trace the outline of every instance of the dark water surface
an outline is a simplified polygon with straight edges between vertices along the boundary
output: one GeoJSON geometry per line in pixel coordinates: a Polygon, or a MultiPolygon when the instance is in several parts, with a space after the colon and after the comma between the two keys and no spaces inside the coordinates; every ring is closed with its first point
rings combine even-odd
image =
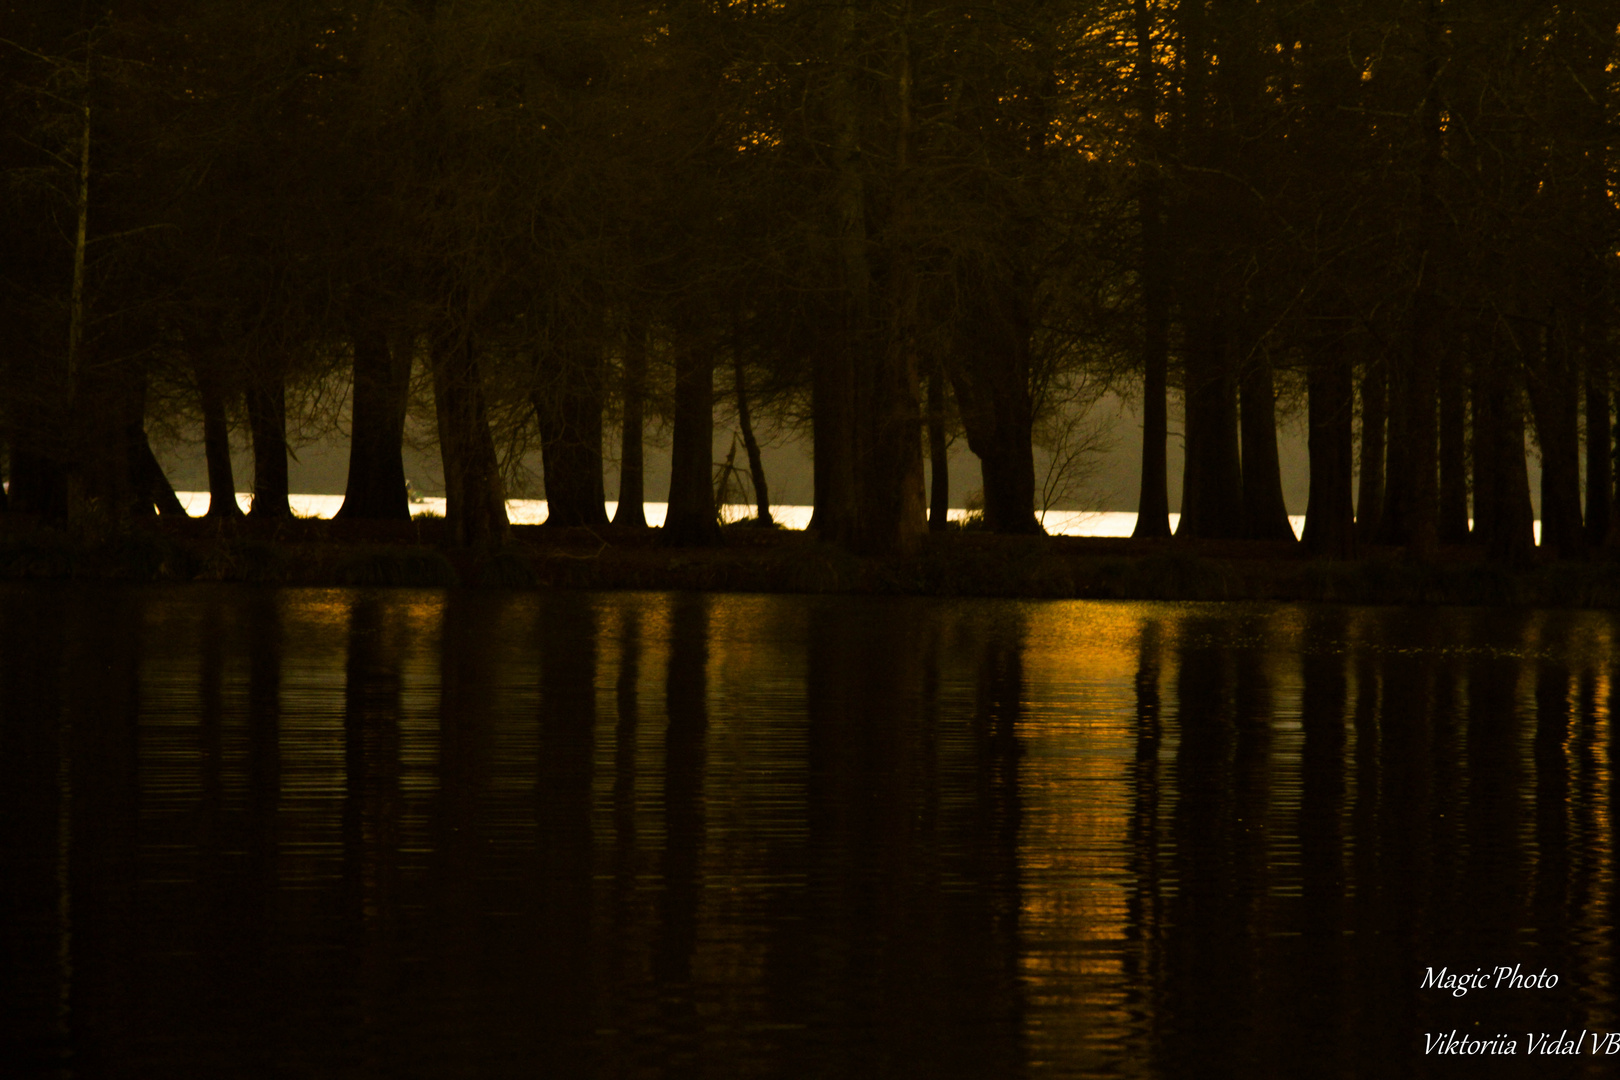
{"type": "Polygon", "coordinates": [[[1620,1055],[1591,1054],[1591,1033],[1620,1030],[1615,993],[1615,619],[1607,613],[676,595],[188,588],[5,588],[0,615],[0,1074],[94,1077],[1040,1077],[1613,1075],[1620,1055]],[[1499,965],[1558,976],[1556,988],[1451,992],[1421,985],[1429,970],[1490,974],[1499,965]],[[1435,1033],[1516,1040],[1518,1057],[1426,1055],[1435,1033]],[[1527,1057],[1527,1036],[1567,1030],[1580,1055],[1527,1057]]]}

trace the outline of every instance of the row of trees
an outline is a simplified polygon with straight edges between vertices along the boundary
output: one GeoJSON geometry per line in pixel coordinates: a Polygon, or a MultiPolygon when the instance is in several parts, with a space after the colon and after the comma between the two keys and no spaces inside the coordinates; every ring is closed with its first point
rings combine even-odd
{"type": "Polygon", "coordinates": [[[51,514],[176,512],[147,435],[200,418],[212,491],[233,491],[228,432],[242,422],[252,436],[254,516],[286,515],[289,442],[349,418],[351,458],[345,517],[408,515],[400,450],[411,401],[432,402],[454,536],[463,544],[499,542],[511,462],[538,443],[553,522],[603,523],[604,438],[618,429],[621,519],[641,524],[643,427],[663,415],[673,438],[667,539],[696,544],[716,537],[712,451],[717,398],[736,408],[763,512],[765,488],[751,419],[807,426],[814,442],[816,530],[860,551],[904,551],[944,518],[946,434],[960,429],[981,464],[986,525],[1001,532],[1037,532],[1035,445],[1087,388],[1107,384],[1140,401],[1144,433],[1139,536],[1168,535],[1168,404],[1179,393],[1186,437],[1181,536],[1290,538],[1275,441],[1279,402],[1308,411],[1311,478],[1305,543],[1335,557],[1369,542],[1407,544],[1420,554],[1473,537],[1501,558],[1524,557],[1532,543],[1526,435],[1541,448],[1543,547],[1569,556],[1614,535],[1609,305],[1615,238],[1610,166],[1618,3],[1529,4],[1490,0],[979,2],[740,0],[532,0],[286,0],[249,6],[156,1],[9,16],[0,53],[4,81],[0,387],[12,506],[51,514]]]}

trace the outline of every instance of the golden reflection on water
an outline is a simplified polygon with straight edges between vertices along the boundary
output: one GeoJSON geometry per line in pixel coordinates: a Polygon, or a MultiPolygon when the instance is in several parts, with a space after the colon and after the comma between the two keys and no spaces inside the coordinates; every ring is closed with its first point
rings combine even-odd
{"type": "Polygon", "coordinates": [[[1419,1074],[1407,1034],[1456,1021],[1455,1005],[1416,994],[1412,966],[1518,958],[1561,965],[1569,993],[1536,1013],[1481,1013],[1493,1021],[1614,1025],[1613,620],[1607,613],[1452,611],[1198,604],[961,602],[651,594],[219,589],[134,591],[120,601],[138,624],[121,653],[66,650],[98,697],[64,697],[73,880],[112,889],[103,908],[74,893],[72,962],[56,978],[139,1054],[202,1071],[262,1052],[293,1073],[317,1068],[342,1046],[342,1071],[450,1073],[467,1060],[614,1077],[684,1071],[766,1076],[801,1058],[838,1073],[882,1057],[957,1075],[1175,1075],[1204,1052],[1263,1076],[1343,1054],[1346,1070],[1419,1074]],[[85,744],[86,724],[116,725],[132,709],[130,773],[114,740],[85,744]],[[298,1037],[265,1031],[259,1016],[296,1017],[298,1037]],[[108,998],[81,989],[100,979],[128,988],[108,998]]]}

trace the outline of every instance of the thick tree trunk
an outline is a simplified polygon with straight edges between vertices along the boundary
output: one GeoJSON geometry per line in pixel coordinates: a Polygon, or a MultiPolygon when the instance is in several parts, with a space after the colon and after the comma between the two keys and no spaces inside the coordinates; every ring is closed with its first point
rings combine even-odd
{"type": "Polygon", "coordinates": [[[1181,516],[1176,534],[1177,538],[1240,538],[1243,534],[1243,487],[1240,461],[1236,384],[1226,365],[1225,343],[1218,316],[1206,311],[1198,313],[1188,351],[1185,375],[1185,458],[1181,516]]]}
{"type": "Polygon", "coordinates": [[[254,491],[249,516],[255,519],[283,519],[292,517],[289,501],[289,475],[286,424],[285,370],[279,362],[266,362],[250,383],[247,392],[247,407],[254,454],[254,491]]]}
{"type": "Polygon", "coordinates": [[[713,484],[713,356],[706,345],[684,342],[678,345],[675,357],[675,390],[670,485],[666,517],[660,540],[670,546],[698,546],[718,544],[721,538],[713,484]]]}
{"type": "Polygon", "coordinates": [[[1303,538],[1304,545],[1314,556],[1332,559],[1351,559],[1357,555],[1357,534],[1352,495],[1353,479],[1353,406],[1354,380],[1352,367],[1338,342],[1314,358],[1308,369],[1308,445],[1310,472],[1310,492],[1303,538]]]}
{"type": "Polygon", "coordinates": [[[1356,530],[1358,540],[1363,544],[1372,544],[1379,533],[1385,497],[1385,441],[1388,410],[1388,390],[1386,369],[1381,361],[1369,359],[1361,380],[1362,401],[1360,475],[1357,497],[1356,530]]]}
{"type": "Polygon", "coordinates": [[[1433,559],[1438,551],[1438,518],[1436,392],[1436,376],[1432,353],[1425,349],[1426,354],[1417,366],[1410,381],[1410,401],[1407,413],[1408,461],[1411,474],[1409,513],[1408,550],[1417,559],[1433,559]]]}
{"type": "Polygon", "coordinates": [[[204,424],[204,445],[210,496],[209,508],[204,516],[208,518],[233,518],[243,516],[237,501],[229,440],[229,431],[225,393],[218,373],[210,360],[197,363],[196,372],[204,424]]]}
{"type": "Polygon", "coordinates": [[[812,390],[813,484],[814,510],[810,528],[826,540],[846,542],[853,533],[855,514],[855,395],[854,391],[855,369],[851,354],[855,343],[847,332],[822,349],[815,362],[812,390]]]}
{"type": "Polygon", "coordinates": [[[159,516],[187,517],[186,511],[151,448],[149,439],[143,427],[137,426],[131,433],[134,484],[137,496],[149,512],[154,506],[159,516]]]}
{"type": "MultiPolygon", "coordinates": [[[[833,63],[827,88],[827,106],[834,130],[831,158],[833,167],[832,224],[843,291],[835,305],[833,341],[824,341],[816,357],[812,395],[814,454],[814,515],[810,526],[823,538],[841,543],[854,542],[860,527],[857,482],[860,431],[856,362],[867,357],[873,335],[870,328],[872,271],[869,261],[865,181],[862,174],[861,111],[852,62],[833,63]]],[[[856,4],[846,2],[838,5],[831,32],[840,50],[857,48],[858,18],[856,4]]]]}
{"type": "Polygon", "coordinates": [[[1441,236],[1446,217],[1438,193],[1442,157],[1440,103],[1435,84],[1439,76],[1439,26],[1436,0],[1429,0],[1424,25],[1423,89],[1418,112],[1423,148],[1418,207],[1420,246],[1419,276],[1413,301],[1405,414],[1407,467],[1411,480],[1404,488],[1408,497],[1403,508],[1409,554],[1422,561],[1436,556],[1439,540],[1438,518],[1437,369],[1443,346],[1441,341],[1442,317],[1437,281],[1442,254],[1441,236]]]}
{"type": "Polygon", "coordinates": [[[601,448],[603,433],[603,366],[600,351],[588,344],[582,348],[555,355],[557,368],[533,397],[540,433],[548,512],[546,524],[566,527],[607,525],[601,448]]]}
{"type": "Polygon", "coordinates": [[[1439,501],[1438,539],[1440,543],[1451,545],[1466,544],[1469,534],[1466,432],[1467,384],[1464,378],[1461,350],[1449,341],[1442,348],[1439,394],[1439,501]]]}
{"type": "Polygon", "coordinates": [[[908,553],[916,549],[927,529],[926,506],[923,490],[922,425],[914,334],[910,332],[911,320],[903,313],[896,320],[901,328],[880,359],[865,374],[862,396],[866,417],[860,433],[863,450],[856,479],[858,495],[858,527],[851,546],[862,553],[883,555],[908,553]]]}
{"type": "Polygon", "coordinates": [[[867,457],[858,476],[860,547],[873,554],[909,554],[917,549],[927,529],[922,452],[922,420],[919,358],[921,337],[921,267],[913,205],[920,181],[911,170],[910,154],[913,137],[913,86],[908,5],[899,24],[894,53],[895,125],[893,132],[894,165],[888,205],[890,234],[884,275],[887,336],[869,390],[870,434],[865,443],[867,457]]]}
{"type": "Polygon", "coordinates": [[[1292,541],[1296,538],[1290,523],[1282,490],[1275,421],[1275,396],[1272,370],[1268,361],[1255,360],[1244,373],[1241,388],[1241,431],[1244,534],[1251,539],[1292,541]]]}
{"type": "Polygon", "coordinates": [[[735,391],[737,404],[739,425],[748,460],[752,486],[755,494],[756,510],[756,524],[767,527],[774,525],[771,513],[767,481],[763,466],[761,451],[753,429],[744,366],[740,356],[734,356],[735,391]]]}
{"type": "Polygon", "coordinates": [[[352,430],[345,500],[336,517],[347,519],[410,519],[410,506],[403,464],[403,444],[411,371],[411,347],[403,339],[391,342],[382,327],[364,322],[353,333],[352,430]]]}
{"type": "Polygon", "coordinates": [[[67,512],[67,469],[60,460],[39,450],[12,442],[9,498],[12,511],[33,514],[49,518],[63,518],[67,512]]]}
{"type": "Polygon", "coordinates": [[[627,338],[624,362],[624,380],[622,396],[620,476],[618,502],[613,521],[614,525],[646,529],[645,507],[644,438],[644,412],[646,385],[646,350],[645,329],[633,325],[627,338]]]}
{"type": "Polygon", "coordinates": [[[448,334],[434,341],[430,349],[436,413],[447,500],[447,520],[452,544],[462,547],[495,547],[506,541],[509,531],[504,489],[488,416],[479,367],[464,334],[448,334]]]}
{"type": "Polygon", "coordinates": [[[942,532],[947,528],[949,505],[949,467],[948,448],[945,429],[946,403],[945,392],[946,378],[941,365],[936,363],[930,372],[927,389],[928,432],[930,459],[930,503],[928,523],[930,532],[942,532]]]}
{"type": "Polygon", "coordinates": [[[1471,369],[1470,389],[1472,436],[1470,460],[1472,480],[1472,512],[1471,543],[1492,550],[1500,517],[1501,488],[1499,443],[1502,402],[1498,400],[1494,355],[1488,344],[1489,334],[1482,329],[1469,337],[1471,369]]]}
{"type": "Polygon", "coordinates": [[[1578,383],[1566,348],[1554,330],[1537,328],[1526,333],[1536,340],[1527,367],[1531,401],[1541,453],[1541,549],[1554,558],[1580,557],[1585,554],[1586,540],[1582,525],[1580,502],[1580,453],[1578,427],[1579,408],[1578,383]]]}
{"type": "Polygon", "coordinates": [[[1030,322],[1026,289],[1015,282],[1005,282],[992,272],[978,275],[969,284],[970,293],[982,303],[964,318],[950,372],[958,408],[970,449],[981,459],[985,526],[994,533],[1043,534],[1035,512],[1035,481],[1033,447],[1033,404],[1030,391],[1030,322]]]}
{"type": "Polygon", "coordinates": [[[1523,395],[1517,373],[1504,360],[1499,347],[1475,353],[1476,372],[1474,408],[1475,527],[1491,560],[1518,565],[1531,562],[1534,552],[1533,514],[1526,461],[1523,395]]]}
{"type": "Polygon", "coordinates": [[[1585,524],[1588,545],[1595,548],[1604,546],[1608,541],[1612,506],[1614,499],[1611,410],[1608,372],[1599,359],[1589,355],[1586,376],[1586,493],[1585,524]]]}
{"type": "Polygon", "coordinates": [[[69,474],[68,511],[70,516],[91,510],[99,520],[124,518],[137,508],[138,494],[134,483],[138,464],[131,435],[143,423],[146,385],[145,373],[138,364],[103,367],[94,379],[81,379],[77,384],[70,424],[72,457],[69,474]]]}

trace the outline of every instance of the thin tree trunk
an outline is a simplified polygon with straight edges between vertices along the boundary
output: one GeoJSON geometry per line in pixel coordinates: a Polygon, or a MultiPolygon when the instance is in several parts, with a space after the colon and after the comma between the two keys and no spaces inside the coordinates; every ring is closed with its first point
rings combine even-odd
{"type": "Polygon", "coordinates": [[[1241,430],[1244,534],[1251,539],[1295,541],[1283,495],[1276,439],[1274,383],[1270,362],[1257,358],[1245,371],[1241,387],[1241,430]]]}
{"type": "Polygon", "coordinates": [[[243,516],[236,499],[234,477],[230,449],[226,399],[213,359],[209,358],[198,363],[196,371],[204,423],[204,445],[210,496],[209,508],[204,516],[208,518],[233,518],[243,516]]]}
{"type": "Polygon", "coordinates": [[[384,330],[373,321],[357,325],[352,337],[353,365],[350,455],[345,499],[336,516],[345,519],[409,520],[411,511],[403,466],[403,445],[411,370],[411,350],[407,341],[390,341],[384,330]]]}
{"type": "Polygon", "coordinates": [[[1144,330],[1143,353],[1144,384],[1142,458],[1137,518],[1133,533],[1134,538],[1167,538],[1171,536],[1168,518],[1168,333],[1170,318],[1170,289],[1166,233],[1162,217],[1162,190],[1154,153],[1158,139],[1158,95],[1154,77],[1155,64],[1152,37],[1153,16],[1147,0],[1134,0],[1136,58],[1133,87],[1139,116],[1138,210],[1142,242],[1142,269],[1144,330]]]}
{"type": "Polygon", "coordinates": [[[740,353],[733,360],[739,426],[748,460],[751,480],[756,499],[756,524],[765,527],[773,526],[768,489],[760,448],[753,429],[744,368],[740,353]]]}
{"type": "Polygon", "coordinates": [[[645,329],[633,324],[626,341],[621,432],[620,477],[618,503],[613,520],[614,525],[646,529],[643,432],[646,372],[646,348],[645,329]]]}
{"type": "Polygon", "coordinates": [[[1586,551],[1580,510],[1579,447],[1578,423],[1579,409],[1578,386],[1565,344],[1554,328],[1536,328],[1528,332],[1534,339],[1532,356],[1528,364],[1531,403],[1541,450],[1541,549],[1555,558],[1581,557],[1586,551]]]}
{"type": "Polygon", "coordinates": [[[1369,359],[1361,380],[1362,403],[1360,477],[1357,496],[1356,529],[1358,540],[1363,544],[1372,544],[1379,531],[1385,495],[1385,431],[1388,412],[1387,375],[1382,362],[1369,359]]]}
{"type": "Polygon", "coordinates": [[[1411,406],[1408,377],[1404,364],[1391,363],[1388,372],[1388,403],[1384,502],[1375,542],[1382,545],[1405,545],[1409,537],[1409,523],[1412,477],[1409,449],[1409,421],[1411,406]]]}

